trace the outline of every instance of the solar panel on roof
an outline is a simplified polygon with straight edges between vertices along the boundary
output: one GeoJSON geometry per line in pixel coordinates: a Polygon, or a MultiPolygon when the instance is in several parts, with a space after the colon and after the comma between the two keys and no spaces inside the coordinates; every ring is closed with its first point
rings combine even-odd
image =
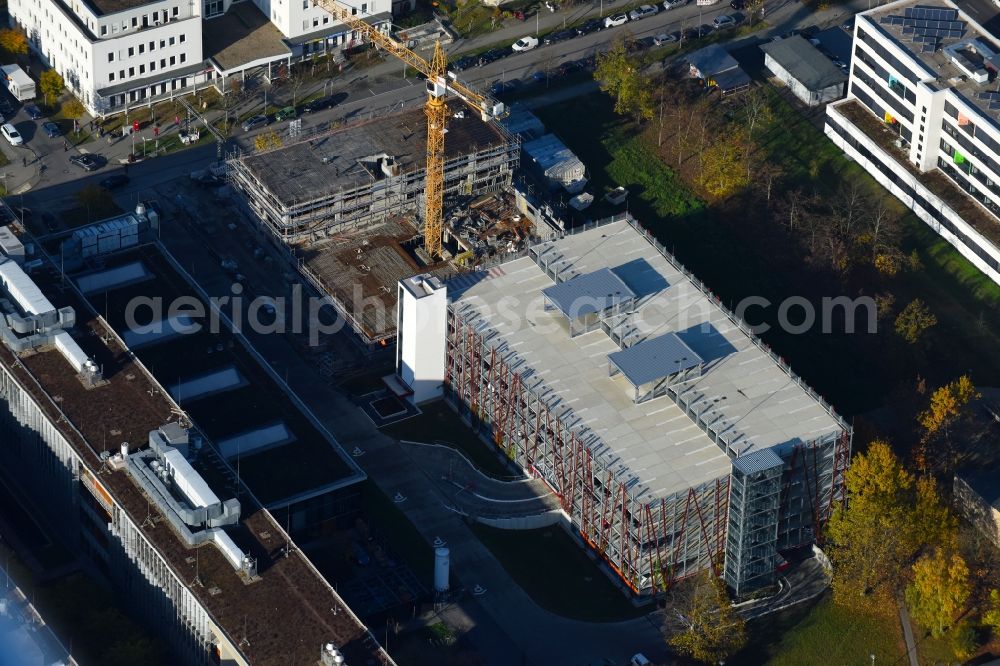
{"type": "Polygon", "coordinates": [[[906,35],[907,34],[913,34],[914,32],[914,28],[910,27],[904,27],[902,30],[902,34],[906,35]]]}
{"type": "Polygon", "coordinates": [[[927,53],[936,51],[936,44],[923,44],[921,47],[921,53],[927,53]]]}
{"type": "Polygon", "coordinates": [[[1000,109],[1000,101],[994,101],[989,104],[989,109],[992,110],[1000,109]]]}

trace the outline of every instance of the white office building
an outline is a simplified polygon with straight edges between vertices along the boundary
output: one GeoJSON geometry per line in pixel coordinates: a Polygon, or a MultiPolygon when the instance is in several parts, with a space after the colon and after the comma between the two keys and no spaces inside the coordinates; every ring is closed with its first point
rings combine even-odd
{"type": "Polygon", "coordinates": [[[949,0],[899,0],[857,15],[848,97],[827,107],[826,134],[852,158],[861,164],[881,183],[989,277],[1000,284],[1000,148],[1000,49],[996,38],[979,25],[958,4],[949,0]]]}
{"type": "MultiPolygon", "coordinates": [[[[47,64],[62,75],[68,87],[93,115],[108,115],[177,94],[186,94],[210,84],[225,92],[228,77],[244,77],[263,67],[272,78],[275,63],[289,64],[308,54],[352,47],[361,42],[360,35],[334,20],[329,13],[313,5],[312,0],[260,0],[237,2],[230,0],[203,0],[197,3],[176,0],[10,0],[9,9],[11,24],[26,31],[31,49],[47,64]]],[[[347,3],[369,22],[389,27],[394,0],[351,0],[347,3]]],[[[406,2],[396,8],[412,6],[406,2]]]]}

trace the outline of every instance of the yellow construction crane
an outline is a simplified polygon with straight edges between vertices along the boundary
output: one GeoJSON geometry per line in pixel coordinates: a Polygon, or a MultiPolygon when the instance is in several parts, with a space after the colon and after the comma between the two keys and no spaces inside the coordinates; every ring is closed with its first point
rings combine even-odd
{"type": "Polygon", "coordinates": [[[439,41],[435,43],[433,58],[430,62],[394,39],[388,34],[365,22],[356,9],[333,0],[314,0],[315,5],[320,7],[353,30],[365,36],[371,43],[393,55],[412,68],[426,76],[428,97],[425,107],[427,131],[424,232],[424,249],[433,260],[442,257],[443,200],[445,173],[445,158],[444,145],[448,112],[445,97],[449,91],[455,94],[469,106],[479,113],[485,122],[504,115],[504,105],[474,91],[458,82],[447,70],[447,61],[439,41]]]}

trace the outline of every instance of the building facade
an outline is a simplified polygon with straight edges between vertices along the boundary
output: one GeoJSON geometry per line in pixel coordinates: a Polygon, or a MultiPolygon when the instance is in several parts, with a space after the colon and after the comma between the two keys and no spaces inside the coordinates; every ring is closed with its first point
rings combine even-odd
{"type": "MultiPolygon", "coordinates": [[[[527,255],[482,273],[449,279],[443,393],[458,412],[529,476],[543,480],[559,500],[568,527],[637,595],[658,594],[677,581],[709,568],[741,596],[774,582],[782,551],[812,543],[819,536],[835,502],[843,496],[843,478],[850,452],[850,427],[769,350],[633,220],[627,217],[605,221],[529,248],[527,255]],[[783,405],[779,410],[763,408],[763,403],[783,405]]],[[[409,317],[425,325],[408,332],[408,318],[401,319],[400,340],[414,335],[435,350],[437,330],[429,310],[409,317]]],[[[406,384],[406,349],[399,365],[399,380],[406,384]]],[[[414,299],[409,307],[420,308],[423,299],[414,299]]]]}
{"type": "Polygon", "coordinates": [[[973,21],[958,4],[947,0],[924,2],[901,0],[859,14],[855,23],[853,54],[847,100],[828,106],[825,134],[990,278],[1000,283],[1000,144],[1000,93],[996,92],[1000,52],[995,37],[973,21]],[[849,111],[860,106],[891,133],[892,142],[881,141],[882,132],[868,130],[869,122],[856,122],[849,111]],[[935,185],[942,175],[946,178],[944,186],[935,185]]]}
{"type": "MultiPolygon", "coordinates": [[[[231,7],[243,9],[229,0],[205,0],[195,3],[172,0],[11,0],[9,7],[11,25],[26,32],[30,47],[45,64],[61,74],[67,86],[93,115],[106,115],[126,111],[128,107],[191,92],[210,83],[225,92],[222,79],[249,66],[257,67],[276,62],[292,62],[303,55],[358,45],[361,39],[310,0],[257,0],[255,6],[276,29],[266,58],[261,59],[257,52],[234,61],[212,58],[213,52],[219,45],[206,42],[212,19],[224,19],[231,7]]],[[[357,8],[358,15],[388,27],[393,0],[371,0],[355,3],[346,3],[357,8]]],[[[237,40],[258,38],[236,34],[237,40]]]]}

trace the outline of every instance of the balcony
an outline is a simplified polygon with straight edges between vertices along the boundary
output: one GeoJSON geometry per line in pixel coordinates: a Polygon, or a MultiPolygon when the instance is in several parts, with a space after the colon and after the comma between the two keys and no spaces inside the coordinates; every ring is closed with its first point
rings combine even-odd
{"type": "Polygon", "coordinates": [[[946,175],[937,169],[927,172],[920,172],[909,160],[908,153],[897,146],[898,133],[886,125],[858,102],[852,99],[836,107],[837,111],[871,139],[900,165],[916,177],[919,182],[938,197],[966,222],[996,246],[1000,246],[1000,217],[995,216],[969,192],[962,188],[946,175]]]}

